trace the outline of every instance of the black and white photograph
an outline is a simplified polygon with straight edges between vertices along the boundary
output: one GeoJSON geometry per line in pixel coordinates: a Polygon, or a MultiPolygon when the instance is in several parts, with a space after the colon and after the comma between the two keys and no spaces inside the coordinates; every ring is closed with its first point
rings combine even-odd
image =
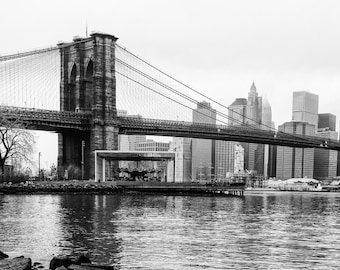
{"type": "Polygon", "coordinates": [[[260,269],[340,269],[340,2],[336,0],[179,0],[2,0],[0,7],[0,270],[110,270],[142,269],[149,270],[260,269]]]}

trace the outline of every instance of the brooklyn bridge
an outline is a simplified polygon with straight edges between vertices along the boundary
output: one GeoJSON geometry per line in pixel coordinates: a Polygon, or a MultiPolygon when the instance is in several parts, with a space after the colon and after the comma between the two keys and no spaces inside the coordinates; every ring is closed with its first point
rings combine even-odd
{"type": "Polygon", "coordinates": [[[0,84],[1,98],[0,113],[8,119],[24,121],[29,129],[58,132],[58,166],[67,166],[71,164],[81,167],[84,154],[85,178],[94,178],[94,151],[99,150],[118,150],[118,134],[137,134],[196,138],[255,143],[305,148],[321,148],[340,151],[340,143],[336,140],[326,140],[318,137],[285,133],[250,119],[245,123],[229,125],[228,121],[239,122],[228,114],[228,107],[208,96],[192,88],[156,67],[117,43],[117,37],[108,34],[94,33],[85,38],[75,37],[72,42],[59,42],[56,46],[8,55],[0,56],[0,84]],[[193,109],[203,99],[215,104],[216,124],[193,123],[191,118],[193,109]],[[116,109],[128,110],[129,116],[120,116],[116,109]]]}

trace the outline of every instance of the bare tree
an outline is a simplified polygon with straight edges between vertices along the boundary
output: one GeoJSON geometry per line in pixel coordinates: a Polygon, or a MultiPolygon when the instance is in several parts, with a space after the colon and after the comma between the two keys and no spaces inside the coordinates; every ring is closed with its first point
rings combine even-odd
{"type": "Polygon", "coordinates": [[[35,142],[33,134],[27,130],[25,125],[20,119],[20,117],[16,119],[9,119],[5,116],[0,114],[0,174],[3,174],[6,162],[11,159],[14,159],[22,161],[30,161],[30,156],[33,151],[33,146],[35,142]]]}

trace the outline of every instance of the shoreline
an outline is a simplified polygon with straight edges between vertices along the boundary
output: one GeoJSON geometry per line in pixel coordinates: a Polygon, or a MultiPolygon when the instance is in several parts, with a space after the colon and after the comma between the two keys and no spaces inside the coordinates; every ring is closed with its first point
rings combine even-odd
{"type": "Polygon", "coordinates": [[[222,196],[237,196],[231,191],[240,192],[245,195],[269,193],[299,192],[304,193],[328,193],[332,194],[340,192],[340,189],[328,190],[313,190],[291,189],[254,188],[244,188],[244,186],[213,187],[200,184],[186,183],[143,182],[119,182],[111,181],[98,183],[89,181],[83,181],[59,181],[53,182],[47,181],[9,184],[7,183],[0,183],[0,195],[13,194],[21,194],[25,195],[34,194],[104,194],[129,194],[134,193],[180,195],[199,195],[222,196]]]}
{"type": "Polygon", "coordinates": [[[98,193],[103,194],[109,194],[120,193],[121,191],[116,185],[112,184],[98,184],[94,182],[75,182],[44,182],[22,183],[9,184],[5,183],[0,183],[0,194],[60,194],[65,193],[94,194],[98,193]]]}
{"type": "Polygon", "coordinates": [[[244,184],[239,184],[224,186],[195,183],[179,183],[151,181],[147,182],[131,181],[112,181],[97,183],[99,182],[83,181],[56,181],[50,182],[45,181],[41,182],[9,183],[0,183],[0,194],[117,194],[136,193],[159,194],[188,195],[199,195],[222,196],[243,196],[245,187],[244,184]]]}
{"type": "Polygon", "coordinates": [[[280,189],[262,188],[255,188],[247,189],[246,187],[245,191],[245,195],[249,194],[266,193],[285,193],[289,192],[296,193],[313,193],[317,194],[322,193],[329,193],[331,194],[336,193],[340,193],[340,190],[308,190],[290,189],[280,189]]]}
{"type": "Polygon", "coordinates": [[[32,262],[32,258],[22,256],[11,258],[4,252],[0,251],[0,269],[15,270],[37,270],[41,269],[58,270],[88,270],[92,269],[103,270],[112,270],[116,269],[116,265],[106,264],[102,264],[96,263],[91,261],[89,252],[84,253],[74,256],[66,255],[62,255],[54,256],[50,261],[48,268],[46,268],[42,263],[38,262],[32,262]]]}

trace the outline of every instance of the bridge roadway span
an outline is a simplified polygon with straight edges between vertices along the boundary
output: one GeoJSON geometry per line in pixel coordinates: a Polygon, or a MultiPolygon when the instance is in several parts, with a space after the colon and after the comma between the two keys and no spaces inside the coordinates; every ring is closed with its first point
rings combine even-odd
{"type": "MultiPolygon", "coordinates": [[[[340,151],[340,144],[338,140],[333,140],[321,138],[314,136],[307,136],[274,131],[263,130],[248,126],[234,126],[216,125],[188,122],[126,117],[116,117],[116,118],[99,124],[111,125],[119,128],[119,133],[129,135],[137,134],[167,136],[209,139],[255,143],[286,146],[304,148],[321,148],[340,151]]],[[[90,130],[92,124],[98,121],[93,118],[91,113],[79,112],[30,109],[1,106],[0,112],[6,119],[13,120],[20,119],[30,129],[52,131],[58,132],[65,129],[82,130],[90,130]]]]}

